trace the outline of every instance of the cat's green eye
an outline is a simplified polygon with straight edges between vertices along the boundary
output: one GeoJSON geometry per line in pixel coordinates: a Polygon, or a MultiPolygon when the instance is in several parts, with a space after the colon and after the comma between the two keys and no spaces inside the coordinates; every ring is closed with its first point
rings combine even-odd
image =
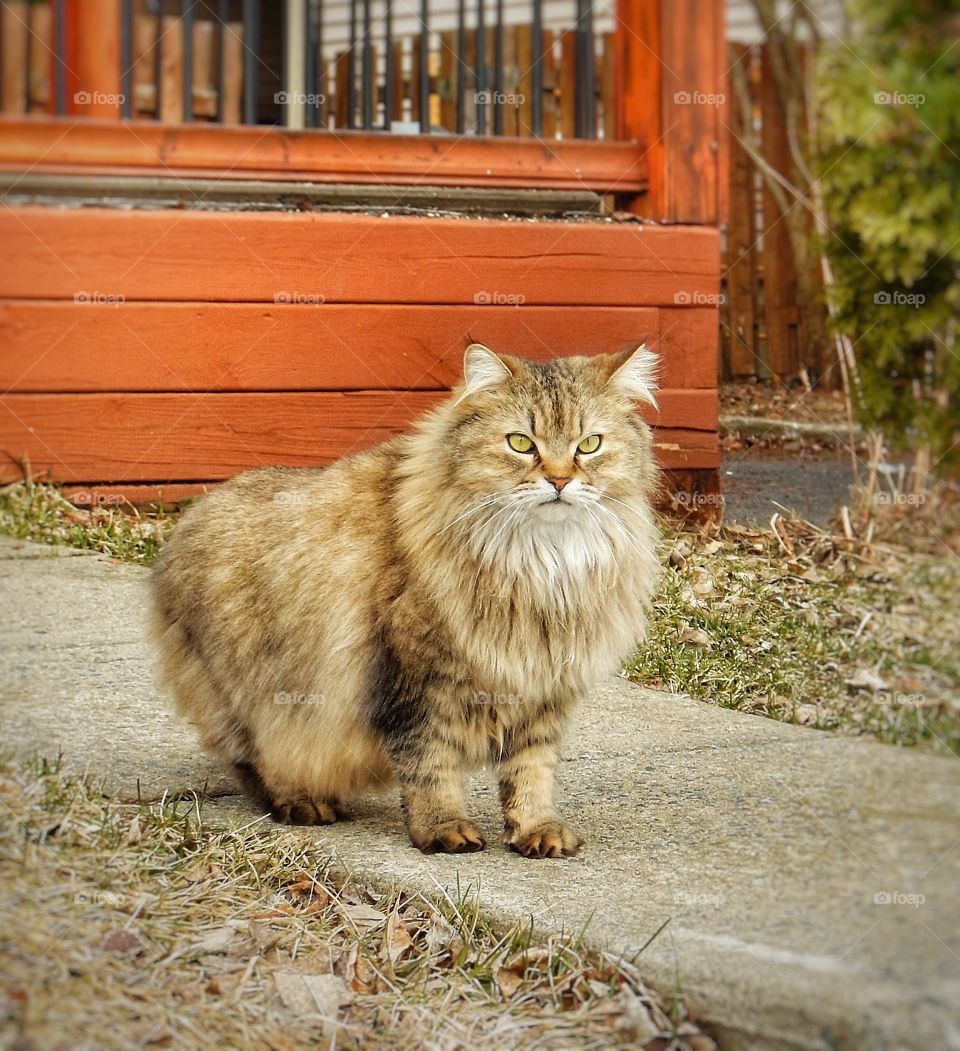
{"type": "Polygon", "coordinates": [[[601,442],[601,435],[595,434],[584,438],[578,445],[576,450],[580,453],[587,454],[596,452],[600,448],[601,442]]]}
{"type": "Polygon", "coordinates": [[[507,441],[510,448],[514,451],[520,453],[528,453],[532,452],[534,448],[534,444],[531,438],[521,433],[512,433],[507,435],[507,441]]]}

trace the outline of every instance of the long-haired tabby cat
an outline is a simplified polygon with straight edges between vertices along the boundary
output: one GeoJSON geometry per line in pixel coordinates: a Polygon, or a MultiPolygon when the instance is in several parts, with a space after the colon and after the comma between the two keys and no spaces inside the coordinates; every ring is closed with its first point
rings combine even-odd
{"type": "Polygon", "coordinates": [[[637,647],[645,631],[646,610],[658,575],[654,525],[648,498],[656,478],[650,432],[635,410],[634,400],[653,402],[654,355],[646,350],[535,363],[472,345],[466,350],[463,379],[448,399],[405,435],[321,469],[261,469],[233,478],[187,513],[163,551],[153,574],[155,624],[165,676],[174,689],[179,711],[195,723],[204,742],[233,768],[247,793],[277,820],[301,825],[334,822],[348,798],[363,789],[399,783],[409,838],[422,852],[482,850],[485,840],[465,811],[462,782],[465,770],[491,761],[498,777],[508,846],[527,856],[575,855],[582,843],[553,807],[553,785],[559,737],[572,706],[637,647]]]}

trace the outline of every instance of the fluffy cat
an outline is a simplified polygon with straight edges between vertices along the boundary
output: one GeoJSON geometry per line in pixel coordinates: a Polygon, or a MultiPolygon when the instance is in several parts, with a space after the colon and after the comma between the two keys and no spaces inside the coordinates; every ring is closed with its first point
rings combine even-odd
{"type": "Polygon", "coordinates": [[[553,785],[559,739],[569,711],[641,643],[658,570],[649,497],[656,480],[650,430],[635,411],[634,400],[653,402],[655,356],[645,349],[536,364],[473,344],[466,350],[463,379],[446,401],[417,424],[415,431],[321,469],[261,469],[234,477],[185,514],[164,549],[153,573],[154,620],[164,676],[172,686],[179,711],[195,724],[205,744],[231,765],[249,796],[279,821],[303,825],[334,822],[348,798],[361,790],[399,783],[409,838],[422,852],[482,850],[485,838],[465,812],[462,781],[465,770],[491,762],[496,768],[505,823],[503,842],[525,856],[574,855],[583,843],[553,807],[553,785]]]}

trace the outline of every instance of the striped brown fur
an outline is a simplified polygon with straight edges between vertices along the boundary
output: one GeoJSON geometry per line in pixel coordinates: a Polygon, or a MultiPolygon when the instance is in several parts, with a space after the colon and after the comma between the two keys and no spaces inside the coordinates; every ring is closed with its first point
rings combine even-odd
{"type": "Polygon", "coordinates": [[[465,813],[463,772],[489,762],[497,769],[508,846],[527,856],[575,854],[582,840],[561,821],[552,800],[559,739],[571,708],[640,644],[658,571],[649,495],[655,483],[650,432],[634,409],[635,399],[653,400],[652,357],[646,350],[537,364],[472,345],[466,353],[464,379],[446,402],[406,435],[320,470],[264,469],[237,476],[187,512],[166,546],[153,574],[154,621],[163,670],[180,712],[195,724],[203,741],[232,767],[249,797],[282,821],[311,824],[335,821],[352,795],[399,782],[410,840],[424,852],[481,850],[484,838],[465,813]]]}

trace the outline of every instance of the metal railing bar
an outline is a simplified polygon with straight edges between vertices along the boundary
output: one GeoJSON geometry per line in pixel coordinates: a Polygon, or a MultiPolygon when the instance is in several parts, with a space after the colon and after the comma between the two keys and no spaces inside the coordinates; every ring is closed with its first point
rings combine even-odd
{"type": "Polygon", "coordinates": [[[542,0],[533,0],[532,21],[532,44],[533,56],[532,87],[533,97],[532,114],[533,132],[535,136],[541,136],[543,132],[543,60],[544,56],[543,35],[542,0]]]}
{"type": "Polygon", "coordinates": [[[584,46],[585,54],[584,70],[585,126],[585,137],[589,139],[595,138],[596,132],[595,62],[595,42],[593,20],[593,0],[584,0],[585,8],[585,42],[584,46]]]}
{"type": "Polygon", "coordinates": [[[258,113],[258,61],[260,30],[260,0],[243,0],[244,61],[244,124],[256,124],[258,113]]]}
{"type": "Polygon", "coordinates": [[[217,71],[217,100],[216,119],[217,123],[223,123],[225,115],[224,98],[226,88],[225,81],[225,46],[224,42],[225,26],[229,16],[229,0],[218,0],[218,4],[215,31],[217,71]]]}
{"type": "Polygon", "coordinates": [[[576,42],[575,53],[576,62],[575,73],[575,134],[578,139],[590,139],[594,137],[595,114],[594,85],[594,44],[592,22],[592,0],[577,0],[576,42]]]}
{"type": "Polygon", "coordinates": [[[122,96],[121,109],[121,115],[123,119],[130,119],[133,111],[132,84],[133,46],[133,0],[122,0],[121,7],[121,92],[122,96]]]}
{"type": "Polygon", "coordinates": [[[465,99],[466,65],[467,61],[466,50],[466,17],[465,0],[458,0],[456,91],[456,129],[458,134],[463,135],[465,131],[465,99]]]}
{"type": "Polygon", "coordinates": [[[157,120],[161,120],[162,80],[163,1],[156,0],[155,26],[153,55],[155,92],[155,115],[157,120]]]}
{"type": "Polygon", "coordinates": [[[66,84],[64,58],[66,49],[65,36],[65,11],[66,5],[65,0],[54,0],[54,39],[55,61],[54,90],[54,104],[55,112],[59,115],[66,115],[66,84]]]}
{"type": "Polygon", "coordinates": [[[486,131],[486,111],[485,107],[486,87],[486,71],[484,5],[484,0],[477,0],[476,60],[475,81],[476,116],[475,123],[475,130],[478,135],[484,135],[486,131]]]}
{"type": "MultiPolygon", "coordinates": [[[[326,94],[326,68],[324,60],[323,43],[323,3],[319,1],[316,5],[316,42],[314,52],[316,67],[316,89],[318,96],[326,94]]],[[[319,125],[319,106],[317,112],[318,118],[317,122],[319,125]]],[[[327,108],[327,118],[329,122],[329,112],[327,108]]]]}
{"type": "Polygon", "coordinates": [[[384,104],[384,120],[383,124],[384,130],[389,131],[392,125],[393,86],[393,65],[392,0],[386,0],[385,13],[384,47],[385,53],[384,104]]]}
{"type": "Polygon", "coordinates": [[[429,0],[421,0],[421,12],[420,17],[421,25],[419,39],[419,83],[418,87],[419,97],[420,125],[421,133],[430,133],[429,92],[429,0]]]}
{"type": "Polygon", "coordinates": [[[355,50],[357,41],[356,12],[356,0],[350,0],[349,41],[349,47],[347,59],[347,128],[352,129],[355,123],[356,97],[355,50]]]}
{"type": "Polygon", "coordinates": [[[309,127],[317,127],[319,108],[319,90],[316,83],[316,54],[314,44],[314,29],[313,6],[311,0],[306,0],[304,7],[304,22],[303,29],[304,51],[304,76],[305,92],[313,97],[313,105],[307,105],[305,116],[305,125],[309,127]]]}
{"type": "Polygon", "coordinates": [[[30,113],[30,84],[31,62],[31,26],[33,5],[29,5],[25,13],[25,18],[23,24],[24,48],[24,69],[23,74],[24,114],[30,113]]]}
{"type": "Polygon", "coordinates": [[[193,122],[193,31],[195,0],[181,0],[182,58],[182,118],[185,123],[193,122]]]}
{"type": "Polygon", "coordinates": [[[370,131],[373,126],[373,69],[371,27],[371,15],[370,0],[362,0],[363,6],[363,39],[362,62],[362,90],[363,128],[370,131]]]}
{"type": "MultiPolygon", "coordinates": [[[[288,4],[285,0],[281,0],[279,7],[280,48],[279,61],[279,92],[281,97],[286,97],[289,81],[289,67],[287,50],[289,29],[288,22],[288,4]]],[[[290,120],[294,107],[288,99],[287,104],[281,107],[279,123],[283,126],[289,126],[290,120]]]]}
{"type": "Polygon", "coordinates": [[[494,126],[494,135],[503,135],[504,117],[503,97],[504,93],[504,51],[503,0],[497,0],[496,9],[494,72],[494,96],[493,100],[494,126]]]}

